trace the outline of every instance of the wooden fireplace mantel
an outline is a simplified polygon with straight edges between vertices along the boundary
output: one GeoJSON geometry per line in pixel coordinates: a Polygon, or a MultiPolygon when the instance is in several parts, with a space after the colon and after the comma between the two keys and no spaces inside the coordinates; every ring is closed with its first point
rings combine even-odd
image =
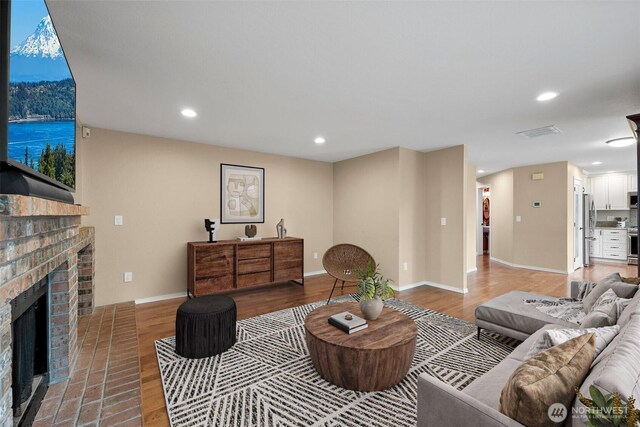
{"type": "Polygon", "coordinates": [[[90,214],[89,207],[60,202],[41,198],[21,195],[5,194],[0,194],[0,217],[19,217],[42,216],[85,216],[90,214]]]}

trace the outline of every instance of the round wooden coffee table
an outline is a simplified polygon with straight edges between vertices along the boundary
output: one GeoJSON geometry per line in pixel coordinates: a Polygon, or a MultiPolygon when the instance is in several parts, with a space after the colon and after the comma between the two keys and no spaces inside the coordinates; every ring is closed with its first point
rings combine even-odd
{"type": "Polygon", "coordinates": [[[384,390],[397,384],[404,379],[411,365],[415,351],[417,330],[415,322],[407,316],[398,311],[385,307],[380,317],[374,321],[368,321],[369,327],[352,334],[348,334],[329,324],[328,317],[346,310],[362,318],[358,303],[339,303],[321,307],[310,312],[305,320],[306,340],[310,355],[315,368],[322,378],[342,388],[361,391],[373,391],[384,390]]]}

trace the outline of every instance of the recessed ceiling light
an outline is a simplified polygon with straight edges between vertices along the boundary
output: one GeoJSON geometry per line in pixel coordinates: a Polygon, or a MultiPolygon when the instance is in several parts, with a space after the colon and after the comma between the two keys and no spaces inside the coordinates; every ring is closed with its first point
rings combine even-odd
{"type": "Polygon", "coordinates": [[[476,172],[480,173],[484,173],[486,171],[484,170],[479,170],[476,172]]]}
{"type": "Polygon", "coordinates": [[[182,115],[189,118],[193,118],[197,116],[197,114],[194,110],[189,108],[186,108],[181,111],[181,113],[182,115]]]}
{"type": "Polygon", "coordinates": [[[553,99],[558,96],[558,93],[554,92],[545,92],[541,94],[535,99],[538,101],[547,101],[553,99]]]}
{"type": "Polygon", "coordinates": [[[603,163],[600,161],[596,161],[592,162],[592,165],[600,165],[603,163]]]}
{"type": "Polygon", "coordinates": [[[606,145],[607,144],[612,147],[624,147],[629,146],[635,143],[635,138],[633,137],[624,137],[620,138],[613,139],[606,141],[606,145]]]}
{"type": "Polygon", "coordinates": [[[325,138],[321,137],[323,136],[319,136],[315,138],[314,141],[317,144],[321,144],[325,143],[325,138]]]}

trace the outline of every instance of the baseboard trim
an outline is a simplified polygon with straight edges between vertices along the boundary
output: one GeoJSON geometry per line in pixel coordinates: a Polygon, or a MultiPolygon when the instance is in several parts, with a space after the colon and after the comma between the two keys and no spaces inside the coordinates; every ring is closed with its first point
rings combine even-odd
{"type": "Polygon", "coordinates": [[[135,299],[134,301],[136,305],[141,304],[160,301],[177,298],[186,297],[187,295],[186,291],[182,291],[184,292],[180,292],[169,294],[151,297],[135,299]]]}
{"type": "Polygon", "coordinates": [[[532,266],[523,265],[511,263],[494,257],[490,257],[490,260],[515,268],[519,268],[546,272],[567,275],[571,273],[566,270],[551,269],[547,268],[532,266]]]}
{"type": "Polygon", "coordinates": [[[317,270],[319,271],[315,271],[304,273],[304,277],[316,276],[317,275],[326,274],[326,270],[317,270]]]}
{"type": "Polygon", "coordinates": [[[423,281],[420,282],[418,282],[402,285],[397,286],[399,285],[392,284],[391,287],[396,291],[403,291],[407,290],[424,285],[427,283],[423,281]]]}
{"type": "Polygon", "coordinates": [[[477,272],[477,268],[471,268],[473,269],[469,269],[467,272],[467,274],[475,272],[477,272]]]}
{"type": "Polygon", "coordinates": [[[428,281],[425,281],[424,284],[428,286],[437,288],[462,294],[466,294],[468,293],[468,289],[462,289],[455,287],[447,285],[437,283],[428,281]]]}

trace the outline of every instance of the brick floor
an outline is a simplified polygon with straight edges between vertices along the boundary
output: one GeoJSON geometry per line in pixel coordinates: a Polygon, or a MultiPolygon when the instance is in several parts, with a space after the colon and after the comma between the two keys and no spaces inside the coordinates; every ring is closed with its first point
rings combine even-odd
{"type": "Polygon", "coordinates": [[[68,426],[142,426],[140,387],[140,373],[134,302],[96,308],[93,315],[79,318],[78,331],[78,341],[81,346],[77,362],[68,380],[50,386],[40,408],[33,427],[68,426]]]}

